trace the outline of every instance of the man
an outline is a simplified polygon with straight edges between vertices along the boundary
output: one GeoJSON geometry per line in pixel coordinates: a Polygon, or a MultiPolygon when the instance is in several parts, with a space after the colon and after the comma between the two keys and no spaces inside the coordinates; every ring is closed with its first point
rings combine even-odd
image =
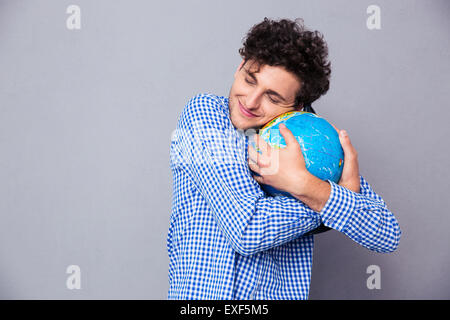
{"type": "Polygon", "coordinates": [[[329,86],[330,64],[327,60],[327,47],[319,33],[306,30],[300,22],[287,20],[274,21],[267,19],[250,29],[243,47],[239,51],[243,59],[236,71],[228,98],[209,94],[200,94],[191,99],[183,110],[171,143],[171,167],[174,178],[172,212],[167,241],[169,260],[169,299],[308,299],[314,238],[311,232],[322,224],[345,234],[353,240],[373,251],[390,252],[397,248],[401,234],[397,221],[384,202],[359,173],[357,155],[348,136],[339,135],[345,155],[342,177],[338,184],[316,178],[306,170],[300,146],[290,131],[284,126],[280,130],[288,145],[277,153],[278,171],[268,172],[275,152],[262,142],[258,141],[264,152],[260,155],[249,146],[247,132],[257,129],[284,112],[305,108],[327,91],[329,86]],[[258,182],[268,184],[278,189],[291,193],[293,197],[269,197],[262,191],[258,182]]]}

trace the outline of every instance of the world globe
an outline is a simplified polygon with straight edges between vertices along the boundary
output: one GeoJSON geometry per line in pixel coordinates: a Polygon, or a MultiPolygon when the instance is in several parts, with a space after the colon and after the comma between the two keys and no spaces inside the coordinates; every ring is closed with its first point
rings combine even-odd
{"type": "MultiPolygon", "coordinates": [[[[291,131],[300,145],[305,162],[306,169],[315,176],[323,180],[331,180],[337,184],[341,176],[344,163],[344,153],[340,142],[338,133],[334,127],[326,120],[313,113],[300,111],[292,111],[283,114],[275,118],[269,122],[259,130],[259,134],[272,148],[282,148],[286,147],[286,143],[279,130],[279,126],[282,122],[291,131]]],[[[272,196],[280,195],[291,196],[289,193],[278,190],[269,185],[261,185],[263,190],[272,196]]],[[[259,152],[260,151],[252,140],[251,145],[259,152]]]]}

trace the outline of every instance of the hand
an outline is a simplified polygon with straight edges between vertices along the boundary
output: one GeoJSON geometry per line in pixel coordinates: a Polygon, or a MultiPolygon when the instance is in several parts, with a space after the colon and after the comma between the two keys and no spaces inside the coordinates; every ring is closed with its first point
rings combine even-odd
{"type": "Polygon", "coordinates": [[[360,193],[360,180],[358,159],[358,155],[356,150],[351,143],[349,136],[345,130],[340,130],[332,124],[334,128],[335,128],[339,135],[340,142],[344,152],[344,165],[342,175],[338,183],[338,185],[342,186],[356,193],[360,193]]]}
{"type": "Polygon", "coordinates": [[[258,135],[254,134],[256,146],[262,151],[260,155],[250,144],[248,149],[249,155],[248,161],[250,169],[258,174],[253,176],[256,181],[260,183],[269,185],[281,191],[287,192],[291,194],[303,194],[307,189],[307,185],[313,176],[306,168],[304,159],[300,145],[290,130],[283,124],[279,124],[280,132],[286,142],[286,147],[281,149],[273,148],[258,135]]]}

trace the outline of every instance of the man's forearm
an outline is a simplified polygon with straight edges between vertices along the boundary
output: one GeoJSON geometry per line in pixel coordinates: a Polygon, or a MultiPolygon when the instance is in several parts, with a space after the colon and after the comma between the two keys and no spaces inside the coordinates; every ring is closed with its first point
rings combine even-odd
{"type": "Polygon", "coordinates": [[[302,194],[297,194],[293,193],[292,195],[299,200],[316,212],[320,212],[328,201],[331,191],[331,187],[328,181],[322,180],[312,175],[308,179],[308,184],[307,191],[302,194]]]}

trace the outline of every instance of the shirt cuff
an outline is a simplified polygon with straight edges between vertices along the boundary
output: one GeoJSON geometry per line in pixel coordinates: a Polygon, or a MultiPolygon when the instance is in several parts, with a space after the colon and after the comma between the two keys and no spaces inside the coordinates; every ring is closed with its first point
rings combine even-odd
{"type": "Polygon", "coordinates": [[[357,205],[357,198],[356,193],[353,192],[344,187],[341,186],[330,180],[326,180],[330,183],[331,189],[330,195],[328,200],[323,208],[319,213],[323,222],[325,226],[332,228],[338,231],[342,231],[345,227],[347,223],[355,209],[357,205]]]}

